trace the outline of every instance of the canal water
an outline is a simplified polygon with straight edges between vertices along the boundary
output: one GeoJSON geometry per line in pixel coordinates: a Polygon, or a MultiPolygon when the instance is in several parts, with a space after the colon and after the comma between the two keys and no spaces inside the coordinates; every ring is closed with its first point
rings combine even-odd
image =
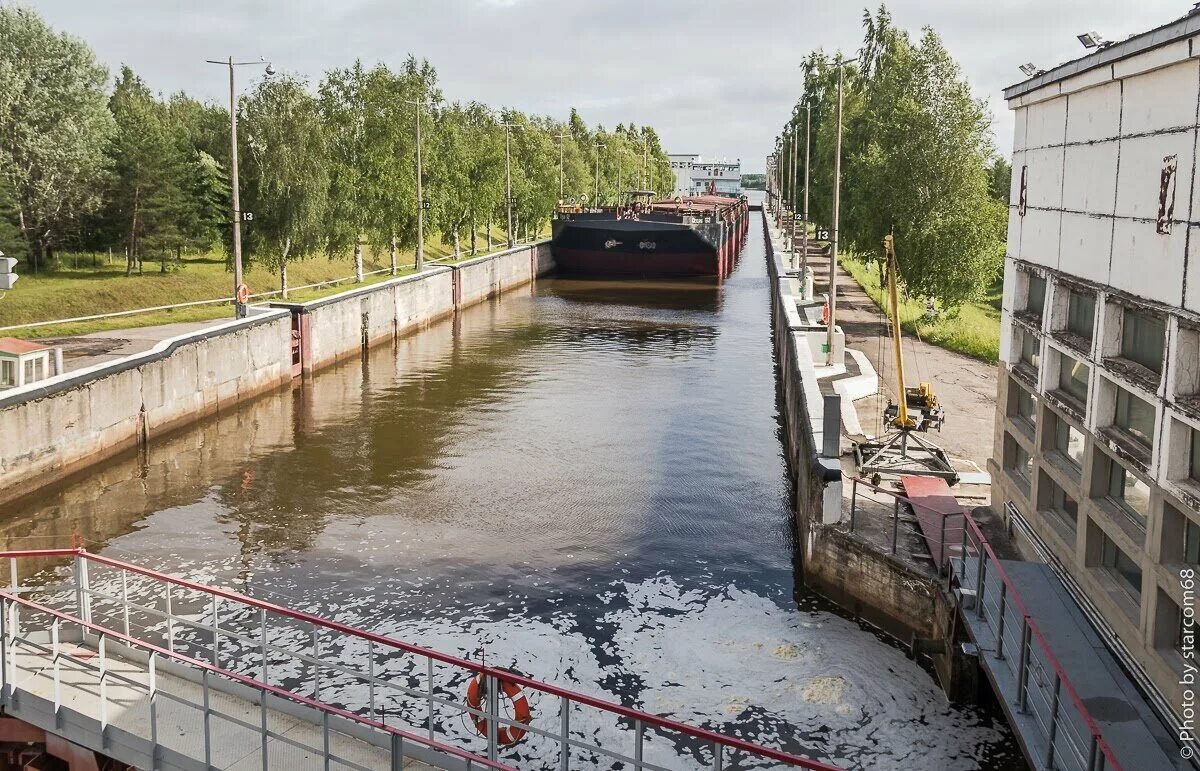
{"type": "MultiPolygon", "coordinates": [[[[796,556],[778,414],[761,224],[755,219],[737,269],[727,281],[624,282],[547,279],[322,372],[309,382],[202,422],[5,511],[0,531],[7,548],[62,545],[79,532],[90,548],[501,666],[656,713],[858,768],[1008,768],[1017,762],[1008,729],[988,714],[949,705],[928,674],[896,647],[797,586],[796,556]]],[[[543,761],[526,756],[517,765],[537,769],[543,761]]]]}

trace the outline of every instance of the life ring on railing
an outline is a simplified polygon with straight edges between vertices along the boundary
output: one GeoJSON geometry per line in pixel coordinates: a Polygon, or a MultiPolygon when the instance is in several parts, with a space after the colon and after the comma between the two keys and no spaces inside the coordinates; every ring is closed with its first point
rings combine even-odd
{"type": "MultiPolygon", "coordinates": [[[[506,696],[512,705],[515,721],[520,724],[529,725],[533,719],[528,699],[518,685],[510,681],[499,678],[498,682],[502,693],[506,696]]],[[[481,673],[471,679],[466,692],[466,704],[471,710],[482,711],[487,688],[485,675],[481,673]]],[[[502,746],[511,746],[521,741],[527,734],[526,729],[513,725],[497,725],[497,742],[502,746]]],[[[489,721],[482,716],[472,715],[471,719],[477,732],[485,738],[489,735],[489,721]]]]}
{"type": "Polygon", "coordinates": [[[237,303],[242,304],[246,304],[249,298],[250,292],[249,288],[244,282],[237,287],[236,298],[237,303]]]}
{"type": "Polygon", "coordinates": [[[830,306],[828,302],[824,302],[822,309],[822,323],[826,326],[828,326],[830,322],[830,306]]]}

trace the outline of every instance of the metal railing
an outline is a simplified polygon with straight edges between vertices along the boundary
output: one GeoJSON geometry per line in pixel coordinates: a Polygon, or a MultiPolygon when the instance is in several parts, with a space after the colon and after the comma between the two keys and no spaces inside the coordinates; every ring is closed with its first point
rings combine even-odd
{"type": "MultiPolygon", "coordinates": [[[[891,554],[897,554],[901,535],[906,532],[900,525],[904,517],[903,506],[907,505],[915,515],[921,512],[931,515],[938,521],[939,541],[936,554],[930,554],[939,576],[944,574],[947,561],[953,554],[961,538],[967,516],[965,511],[950,513],[942,512],[920,503],[902,494],[855,477],[851,480],[851,495],[848,525],[850,532],[854,532],[862,516],[886,519],[890,533],[888,545],[891,554]],[[886,512],[878,511],[873,512],[859,504],[860,486],[889,498],[891,502],[865,499],[867,503],[877,504],[891,511],[886,512]]],[[[918,526],[916,535],[924,543],[929,543],[918,526]]]]}
{"type": "Polygon", "coordinates": [[[1091,770],[1122,769],[1110,747],[1029,613],[1014,585],[976,522],[968,516],[963,531],[961,556],[950,559],[952,575],[966,596],[973,597],[971,607],[964,607],[962,613],[972,614],[993,633],[995,641],[995,652],[981,651],[980,655],[992,655],[996,665],[1007,669],[1017,685],[1016,711],[1031,717],[1042,731],[1046,744],[1045,768],[1091,770]]]}
{"type": "MultiPolygon", "coordinates": [[[[302,705],[322,715],[391,735],[393,742],[426,747],[458,759],[469,768],[543,767],[565,769],[620,764],[636,770],[661,771],[683,768],[736,769],[784,766],[833,770],[834,766],[658,716],[530,678],[514,672],[424,648],[309,614],[77,549],[0,553],[11,562],[11,585],[0,593],[3,614],[21,609],[23,625],[40,616],[53,634],[65,624],[94,635],[144,652],[152,661],[171,660],[201,673],[205,697],[201,706],[207,728],[211,702],[206,695],[216,679],[237,684],[270,699],[302,705]],[[69,582],[52,587],[22,587],[18,579],[18,559],[68,558],[74,562],[69,582]],[[507,684],[521,689],[534,705],[533,719],[523,721],[503,695],[507,684]],[[477,678],[485,695],[474,708],[463,699],[468,685],[477,678]],[[525,733],[522,742],[506,746],[502,739],[508,731],[525,733]],[[36,591],[38,602],[19,596],[36,591]]],[[[5,614],[2,639],[14,643],[19,625],[5,614]]],[[[56,667],[63,650],[52,644],[43,646],[56,667]]],[[[261,739],[265,746],[270,737],[263,722],[261,739]]]]}

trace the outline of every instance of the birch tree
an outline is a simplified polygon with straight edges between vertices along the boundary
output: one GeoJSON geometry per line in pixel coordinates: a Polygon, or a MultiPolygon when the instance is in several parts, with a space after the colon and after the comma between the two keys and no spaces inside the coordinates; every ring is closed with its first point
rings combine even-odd
{"type": "Polygon", "coordinates": [[[287,269],[289,263],[318,251],[328,243],[328,221],[331,161],[319,105],[302,81],[289,75],[261,82],[244,103],[241,133],[245,138],[247,165],[249,172],[245,208],[254,213],[254,219],[246,229],[247,241],[253,255],[279,273],[282,296],[286,300],[289,290],[287,269]]]}

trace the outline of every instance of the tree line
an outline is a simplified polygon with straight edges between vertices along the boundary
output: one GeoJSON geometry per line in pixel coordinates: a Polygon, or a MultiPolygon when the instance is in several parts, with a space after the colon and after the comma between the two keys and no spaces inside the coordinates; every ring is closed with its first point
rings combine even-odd
{"type": "MultiPolygon", "coordinates": [[[[566,121],[444,97],[433,66],[410,55],[398,68],[358,61],[312,82],[295,73],[253,76],[237,101],[241,210],[253,216],[244,226],[244,255],[273,269],[286,292],[288,262],[316,255],[354,254],[356,274],[362,275],[363,248],[390,255],[394,267],[400,249],[414,249],[417,238],[416,122],[420,111],[425,236],[440,236],[457,256],[478,251],[481,229],[490,248],[494,229],[507,226],[506,175],[511,173],[513,236],[536,234],[547,224],[560,200],[613,201],[623,188],[646,187],[669,195],[675,179],[657,133],[649,126],[589,127],[573,108],[566,121]],[[506,141],[511,162],[506,171],[506,141]]],[[[0,9],[0,250],[25,262],[32,272],[52,269],[60,250],[114,251],[125,256],[127,273],[141,272],[147,259],[166,272],[186,253],[228,249],[231,238],[230,115],[226,106],[203,102],[183,93],[157,95],[129,66],[122,67],[113,81],[84,41],[51,28],[32,10],[4,5],[0,9]]]]}
{"type": "Polygon", "coordinates": [[[810,221],[826,224],[832,221],[832,208],[839,60],[843,85],[842,189],[839,238],[846,249],[867,255],[878,254],[883,236],[894,231],[905,290],[912,296],[937,300],[944,310],[982,298],[997,279],[1003,263],[1007,222],[1010,168],[1008,162],[997,156],[990,134],[990,118],[985,102],[972,97],[969,84],[933,29],[926,27],[917,40],[894,25],[886,6],[874,13],[864,12],[864,41],[856,59],[847,61],[816,49],[803,60],[803,92],[776,141],[789,173],[784,175],[782,196],[802,206],[805,163],[806,120],[811,112],[810,221]],[[797,156],[795,190],[790,175],[793,148],[797,156]]]}

